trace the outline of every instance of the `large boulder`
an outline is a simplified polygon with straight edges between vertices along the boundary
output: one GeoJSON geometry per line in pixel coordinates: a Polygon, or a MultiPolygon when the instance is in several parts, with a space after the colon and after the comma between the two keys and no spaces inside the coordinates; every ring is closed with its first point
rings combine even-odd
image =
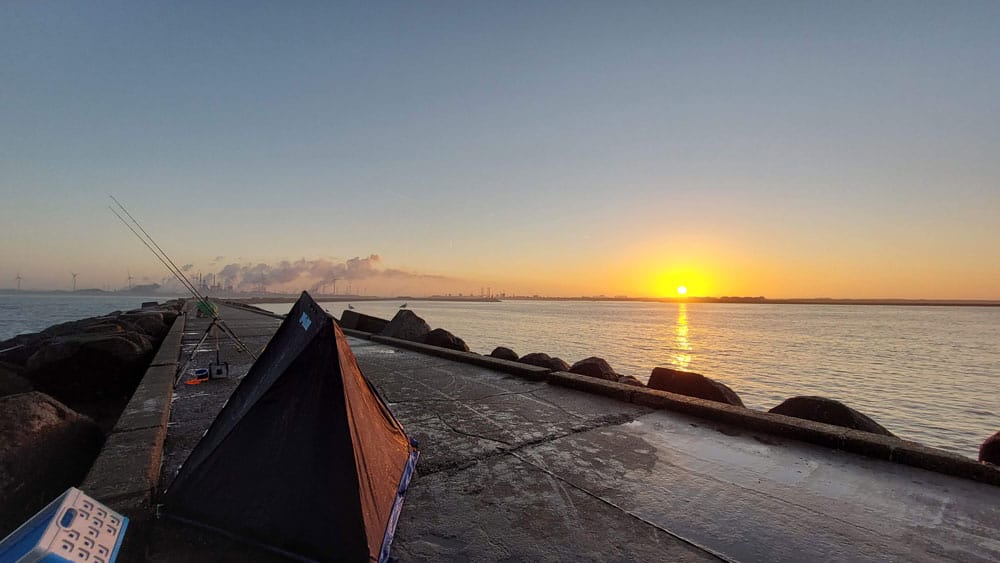
{"type": "Polygon", "coordinates": [[[23,366],[28,360],[48,338],[48,337],[40,333],[30,333],[18,335],[8,340],[0,342],[0,361],[3,361],[23,366]]]}
{"type": "Polygon", "coordinates": [[[619,377],[613,370],[606,360],[598,357],[589,357],[575,363],[569,368],[569,372],[576,374],[612,381],[618,381],[619,377]]]}
{"type": "Polygon", "coordinates": [[[120,332],[137,332],[154,339],[160,338],[176,317],[176,313],[172,310],[167,313],[147,310],[139,310],[126,313],[113,312],[107,315],[76,320],[50,326],[39,334],[45,339],[68,336],[84,333],[120,332]],[[165,319],[165,315],[169,315],[169,319],[165,319]]]}
{"type": "Polygon", "coordinates": [[[1000,465],[1000,431],[999,431],[986,439],[980,448],[979,455],[979,461],[1000,465]]]}
{"type": "MultiPolygon", "coordinates": [[[[118,324],[115,322],[120,318],[120,313],[116,312],[110,314],[96,317],[87,318],[65,322],[50,326],[40,333],[47,338],[51,338],[71,335],[86,332],[88,328],[98,325],[118,324]]],[[[129,325],[123,325],[123,328],[127,330],[133,328],[129,325]]]]}
{"type": "Polygon", "coordinates": [[[168,325],[164,323],[164,316],[161,312],[155,311],[131,311],[120,316],[116,319],[136,326],[140,332],[154,338],[160,337],[167,329],[168,325]]]}
{"type": "Polygon", "coordinates": [[[88,333],[54,338],[47,341],[28,359],[24,375],[37,387],[64,402],[71,404],[131,395],[151,356],[153,349],[149,340],[143,336],[135,333],[88,333]]]}
{"type": "Polygon", "coordinates": [[[889,431],[867,416],[835,400],[816,396],[798,396],[786,400],[777,406],[769,410],[769,412],[863,431],[888,436],[894,436],[889,431]]]}
{"type": "Polygon", "coordinates": [[[519,358],[518,362],[549,369],[553,371],[567,371],[570,366],[564,361],[557,357],[551,357],[547,354],[543,353],[530,353],[519,358]]]}
{"type": "Polygon", "coordinates": [[[421,318],[412,311],[408,309],[401,309],[393,318],[381,333],[383,336],[419,342],[423,342],[431,330],[429,325],[421,318]]]}
{"type": "Polygon", "coordinates": [[[21,375],[22,369],[18,366],[11,364],[0,362],[0,397],[33,391],[33,387],[29,381],[21,375]]]}
{"type": "Polygon", "coordinates": [[[341,316],[339,323],[342,328],[362,331],[377,334],[381,333],[389,324],[387,320],[372,316],[363,314],[353,310],[344,310],[341,316]]]}
{"type": "Polygon", "coordinates": [[[166,301],[160,305],[160,310],[165,311],[172,311],[178,313],[180,313],[186,303],[186,299],[173,299],[175,300],[166,301]]]}
{"type": "Polygon", "coordinates": [[[424,342],[429,345],[456,350],[466,352],[470,351],[464,340],[455,336],[445,329],[438,328],[431,331],[427,334],[424,342]]]}
{"type": "Polygon", "coordinates": [[[619,376],[618,382],[623,384],[640,387],[646,387],[646,385],[636,378],[631,376],[619,376]]]}
{"type": "Polygon", "coordinates": [[[102,359],[108,359],[117,363],[132,363],[140,361],[153,350],[149,339],[139,335],[124,333],[82,333],[76,335],[54,338],[45,342],[26,364],[26,369],[30,372],[37,371],[52,363],[75,358],[78,354],[91,353],[100,355],[102,359]]]}
{"type": "Polygon", "coordinates": [[[134,331],[135,327],[116,321],[110,321],[101,323],[89,325],[80,328],[77,334],[123,334],[131,329],[134,331]]]}
{"type": "Polygon", "coordinates": [[[162,317],[162,320],[165,326],[169,328],[174,322],[179,315],[179,312],[170,308],[166,308],[159,311],[162,317]]]}
{"type": "Polygon", "coordinates": [[[512,349],[505,347],[500,346],[495,348],[489,355],[490,356],[496,358],[515,362],[519,360],[519,357],[512,349]]]}
{"type": "Polygon", "coordinates": [[[738,395],[727,386],[700,374],[667,368],[659,367],[653,369],[647,386],[650,388],[737,406],[744,406],[738,395]]]}
{"type": "Polygon", "coordinates": [[[91,420],[76,413],[51,397],[38,392],[0,397],[0,537],[5,536],[30,516],[70,486],[78,485],[86,475],[102,444],[103,437],[97,425],[91,420]]]}

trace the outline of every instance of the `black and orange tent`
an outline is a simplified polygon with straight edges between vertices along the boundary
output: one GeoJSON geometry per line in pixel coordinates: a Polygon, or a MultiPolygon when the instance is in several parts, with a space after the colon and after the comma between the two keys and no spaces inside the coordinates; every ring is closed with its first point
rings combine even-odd
{"type": "Polygon", "coordinates": [[[210,528],[301,558],[352,561],[386,561],[404,494],[416,463],[418,452],[379,395],[360,370],[340,328],[304,291],[261,355],[248,372],[165,492],[163,511],[169,516],[210,528]]]}

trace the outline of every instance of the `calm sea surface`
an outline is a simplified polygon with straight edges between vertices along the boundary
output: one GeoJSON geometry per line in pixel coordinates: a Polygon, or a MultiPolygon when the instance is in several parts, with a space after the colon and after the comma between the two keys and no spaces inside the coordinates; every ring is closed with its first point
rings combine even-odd
{"type": "Polygon", "coordinates": [[[8,295],[0,295],[0,341],[21,333],[36,332],[58,323],[88,317],[101,315],[117,310],[122,311],[139,308],[142,302],[153,301],[163,302],[172,298],[163,296],[153,297],[125,295],[72,296],[64,295],[8,295]]]}
{"type": "MultiPolygon", "coordinates": [[[[442,327],[465,339],[473,352],[488,353],[496,346],[508,346],[520,354],[543,352],[560,357],[569,363],[593,355],[605,358],[619,372],[646,381],[653,366],[668,366],[698,372],[732,386],[749,408],[768,409],[795,395],[819,395],[837,399],[870,416],[899,436],[975,458],[982,441],[1000,428],[1000,308],[803,305],[684,304],[588,302],[509,301],[500,303],[411,302],[407,305],[435,328],[442,327]]],[[[361,302],[353,304],[359,312],[390,319],[401,302],[361,302]]],[[[323,305],[338,318],[346,304],[329,302],[323,305]]],[[[277,313],[286,313],[290,304],[263,305],[277,313]]]]}
{"type": "MultiPolygon", "coordinates": [[[[865,413],[898,435],[975,458],[980,442],[1000,428],[1000,396],[995,392],[1000,381],[1000,308],[802,305],[672,304],[647,303],[514,301],[496,303],[411,302],[408,306],[434,327],[445,328],[466,340],[473,352],[488,353],[496,346],[508,346],[520,354],[539,351],[563,358],[568,364],[593,354],[607,359],[618,372],[645,380],[654,366],[671,366],[705,374],[731,386],[749,407],[766,410],[794,395],[820,395],[837,399],[865,413]]],[[[59,322],[139,307],[140,302],[165,298],[122,296],[0,296],[0,340],[24,332],[37,331],[59,322]]],[[[357,311],[390,319],[402,302],[354,302],[357,311]]],[[[345,303],[328,303],[323,305],[338,318],[345,303]]],[[[278,313],[287,313],[290,303],[261,306],[278,313]]]]}

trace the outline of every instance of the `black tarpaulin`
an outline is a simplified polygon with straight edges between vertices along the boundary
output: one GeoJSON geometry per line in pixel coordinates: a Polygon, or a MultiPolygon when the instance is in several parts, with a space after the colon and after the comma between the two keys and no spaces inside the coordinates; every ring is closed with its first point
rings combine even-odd
{"type": "Polygon", "coordinates": [[[252,541],[283,552],[310,559],[348,561],[385,561],[405,490],[418,454],[381,398],[361,372],[341,330],[305,291],[177,474],[164,496],[164,511],[168,515],[252,541]]]}

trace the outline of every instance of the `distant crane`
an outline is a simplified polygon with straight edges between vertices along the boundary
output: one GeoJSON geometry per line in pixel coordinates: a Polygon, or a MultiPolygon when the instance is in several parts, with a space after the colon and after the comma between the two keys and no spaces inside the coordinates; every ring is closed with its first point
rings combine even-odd
{"type": "Polygon", "coordinates": [[[77,279],[78,273],[72,273],[71,271],[72,281],[72,289],[75,293],[77,286],[77,279]]]}
{"type": "Polygon", "coordinates": [[[22,277],[19,272],[18,273],[15,278],[17,285],[17,290],[20,291],[21,289],[21,285],[22,277]]]}

